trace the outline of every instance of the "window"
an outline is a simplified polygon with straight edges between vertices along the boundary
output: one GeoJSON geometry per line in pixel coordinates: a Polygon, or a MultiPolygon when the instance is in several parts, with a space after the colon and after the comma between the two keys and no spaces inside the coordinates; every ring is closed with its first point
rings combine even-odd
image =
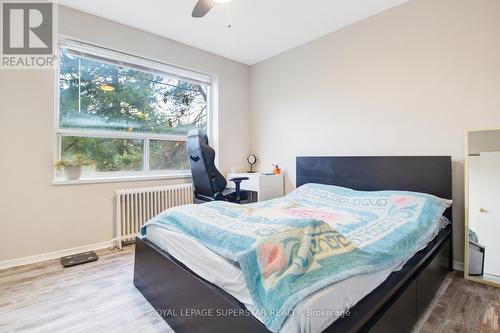
{"type": "Polygon", "coordinates": [[[142,59],[92,47],[69,44],[60,45],[59,106],[57,132],[60,159],[70,159],[76,155],[82,155],[85,159],[95,161],[94,176],[99,177],[123,175],[170,174],[189,174],[189,165],[186,155],[186,136],[189,129],[197,128],[207,131],[209,114],[210,77],[201,74],[175,68],[142,59]]]}

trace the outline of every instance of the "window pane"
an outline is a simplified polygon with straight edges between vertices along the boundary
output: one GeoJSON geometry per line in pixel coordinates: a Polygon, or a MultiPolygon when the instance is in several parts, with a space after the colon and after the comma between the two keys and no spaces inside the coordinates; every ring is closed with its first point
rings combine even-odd
{"type": "Polygon", "coordinates": [[[62,160],[69,160],[75,155],[82,155],[86,159],[96,161],[96,172],[127,171],[139,171],[143,170],[143,140],[119,139],[91,138],[81,137],[67,136],[62,138],[62,160]]]}
{"type": "Polygon", "coordinates": [[[175,79],[166,75],[123,67],[72,54],[65,49],[61,50],[60,95],[60,128],[89,129],[179,135],[184,135],[192,128],[206,128],[207,118],[207,104],[208,86],[175,79]]]}
{"type": "Polygon", "coordinates": [[[150,140],[150,170],[185,170],[189,169],[189,166],[186,153],[186,142],[174,141],[168,141],[150,140]]]}

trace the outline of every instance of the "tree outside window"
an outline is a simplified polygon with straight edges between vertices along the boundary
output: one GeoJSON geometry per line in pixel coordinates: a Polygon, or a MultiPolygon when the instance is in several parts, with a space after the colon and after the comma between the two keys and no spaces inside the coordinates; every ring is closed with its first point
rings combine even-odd
{"type": "Polygon", "coordinates": [[[96,172],[184,170],[189,168],[185,150],[186,135],[189,130],[195,128],[206,130],[207,126],[209,85],[173,76],[162,72],[85,55],[62,47],[60,56],[59,105],[59,132],[61,151],[61,158],[66,159],[78,154],[96,162],[96,172]]]}

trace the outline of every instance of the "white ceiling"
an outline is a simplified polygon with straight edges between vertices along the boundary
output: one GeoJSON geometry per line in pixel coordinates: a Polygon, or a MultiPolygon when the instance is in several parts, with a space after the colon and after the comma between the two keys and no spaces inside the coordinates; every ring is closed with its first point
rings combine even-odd
{"type": "Polygon", "coordinates": [[[61,4],[171,39],[243,63],[251,65],[317,38],[381,12],[403,3],[408,0],[233,0],[231,5],[217,4],[204,18],[196,19],[191,17],[191,12],[197,0],[60,0],[61,4]],[[232,29],[227,28],[229,6],[231,10],[232,29]]]}

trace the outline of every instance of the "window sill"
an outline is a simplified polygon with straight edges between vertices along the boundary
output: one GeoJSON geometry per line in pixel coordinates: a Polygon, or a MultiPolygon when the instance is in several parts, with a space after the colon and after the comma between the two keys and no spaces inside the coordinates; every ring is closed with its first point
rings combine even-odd
{"type": "Polygon", "coordinates": [[[92,184],[107,183],[126,182],[147,181],[156,180],[179,179],[191,178],[191,174],[165,174],[161,175],[157,174],[150,175],[128,175],[126,176],[122,175],[118,176],[100,177],[83,177],[79,179],[75,180],[68,180],[64,178],[55,178],[51,184],[55,186],[68,185],[77,185],[92,184]]]}

